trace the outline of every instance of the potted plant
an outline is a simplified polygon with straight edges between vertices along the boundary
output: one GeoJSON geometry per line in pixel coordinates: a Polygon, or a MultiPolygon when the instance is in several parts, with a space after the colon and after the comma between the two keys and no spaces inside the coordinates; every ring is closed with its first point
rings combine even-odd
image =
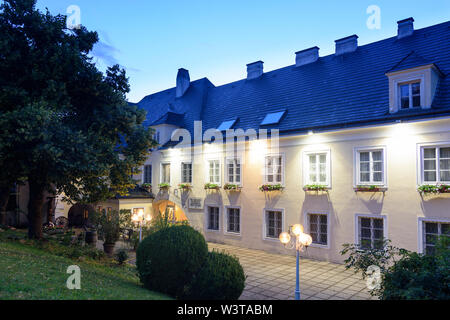
{"type": "Polygon", "coordinates": [[[381,190],[380,187],[373,185],[358,185],[355,189],[356,192],[379,192],[381,190]]]}
{"type": "Polygon", "coordinates": [[[141,183],[141,188],[145,189],[147,192],[151,193],[152,189],[152,185],[149,183],[143,183],[142,185],[141,183]]]}
{"type": "Polygon", "coordinates": [[[241,187],[240,185],[227,183],[223,186],[224,190],[231,191],[237,191],[235,192],[241,191],[241,187]]]}
{"type": "Polygon", "coordinates": [[[182,183],[178,185],[180,189],[184,192],[190,191],[189,190],[193,187],[190,184],[186,183],[182,183]]]}
{"type": "Polygon", "coordinates": [[[263,184],[263,185],[259,187],[259,190],[263,192],[272,191],[279,191],[283,190],[284,187],[280,184],[263,184]]]}
{"type": "Polygon", "coordinates": [[[303,191],[327,191],[328,187],[325,185],[315,184],[311,184],[309,185],[305,185],[303,189],[305,190],[303,191]]]}
{"type": "Polygon", "coordinates": [[[93,216],[93,224],[98,231],[99,235],[103,238],[104,244],[103,242],[104,251],[108,256],[112,256],[114,250],[115,244],[118,240],[120,236],[120,216],[118,211],[114,210],[109,212],[101,212],[97,211],[93,216]]]}
{"type": "Polygon", "coordinates": [[[429,194],[450,193],[450,185],[442,184],[432,185],[428,184],[424,184],[420,186],[419,186],[417,190],[422,194],[429,194]]]}
{"type": "Polygon", "coordinates": [[[204,188],[206,190],[219,190],[220,188],[218,184],[210,183],[205,183],[204,188]]]}
{"type": "Polygon", "coordinates": [[[158,185],[161,191],[162,190],[166,191],[170,188],[170,184],[168,183],[162,182],[164,183],[161,183],[158,185]]]}

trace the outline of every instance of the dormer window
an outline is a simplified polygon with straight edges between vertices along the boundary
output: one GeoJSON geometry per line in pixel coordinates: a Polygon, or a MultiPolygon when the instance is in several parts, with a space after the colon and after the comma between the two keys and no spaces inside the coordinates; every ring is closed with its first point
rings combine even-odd
{"type": "Polygon", "coordinates": [[[400,83],[398,92],[400,101],[399,100],[399,104],[401,109],[406,109],[413,108],[421,106],[421,98],[420,81],[413,81],[415,82],[404,83],[400,83]]]}

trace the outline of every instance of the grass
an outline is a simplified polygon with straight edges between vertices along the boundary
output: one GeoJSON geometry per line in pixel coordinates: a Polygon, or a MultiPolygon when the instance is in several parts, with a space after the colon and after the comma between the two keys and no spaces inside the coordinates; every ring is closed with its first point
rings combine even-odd
{"type": "Polygon", "coordinates": [[[0,300],[13,299],[22,299],[91,300],[113,300],[117,299],[126,300],[153,300],[170,299],[168,296],[145,289],[141,286],[134,267],[129,265],[120,266],[112,261],[97,261],[90,259],[82,259],[74,260],[63,256],[59,256],[40,248],[30,245],[24,241],[10,241],[1,236],[0,241],[0,300]],[[71,290],[66,287],[67,278],[71,275],[66,273],[69,265],[78,265],[81,270],[81,290],[71,290]]]}

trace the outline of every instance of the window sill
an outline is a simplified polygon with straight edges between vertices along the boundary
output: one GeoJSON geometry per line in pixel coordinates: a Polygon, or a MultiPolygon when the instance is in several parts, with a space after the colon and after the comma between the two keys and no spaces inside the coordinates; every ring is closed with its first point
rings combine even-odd
{"type": "Polygon", "coordinates": [[[311,247],[325,249],[330,249],[330,246],[328,245],[318,244],[312,243],[308,246],[311,247]]]}
{"type": "Polygon", "coordinates": [[[385,192],[389,189],[385,186],[367,185],[368,186],[363,185],[359,185],[361,186],[353,187],[353,190],[356,192],[385,192]]]}
{"type": "Polygon", "coordinates": [[[229,232],[225,231],[224,234],[226,236],[228,236],[241,237],[241,233],[229,232]]]}

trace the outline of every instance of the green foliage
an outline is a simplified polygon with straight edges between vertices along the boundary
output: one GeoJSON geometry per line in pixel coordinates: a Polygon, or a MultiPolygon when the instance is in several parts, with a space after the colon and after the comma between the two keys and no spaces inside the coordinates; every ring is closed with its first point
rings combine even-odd
{"type": "Polygon", "coordinates": [[[178,187],[184,191],[188,191],[193,187],[189,184],[185,183],[183,184],[184,183],[178,185],[178,187]]]}
{"type": "Polygon", "coordinates": [[[241,189],[242,188],[238,185],[236,184],[232,184],[229,183],[225,184],[223,188],[224,188],[224,190],[236,191],[240,191],[241,189]]]}
{"type": "Polygon", "coordinates": [[[136,263],[139,276],[141,281],[147,289],[158,291],[169,294],[176,297],[182,295],[184,288],[191,280],[194,274],[198,272],[206,260],[208,252],[207,245],[203,236],[197,231],[190,226],[182,225],[174,225],[176,226],[166,227],[156,232],[152,233],[139,244],[136,255],[136,263]]]}
{"type": "MultiPolygon", "coordinates": [[[[121,214],[126,215],[129,211],[121,211],[113,210],[110,212],[104,212],[96,211],[91,215],[90,220],[97,230],[99,235],[105,241],[103,242],[112,244],[118,241],[120,234],[121,230],[120,226],[121,220],[121,214]]],[[[122,219],[122,223],[125,223],[123,217],[122,219]]]]}
{"type": "Polygon", "coordinates": [[[283,190],[283,186],[280,184],[265,184],[261,186],[260,185],[259,190],[263,192],[270,191],[279,191],[283,190]]]}
{"type": "Polygon", "coordinates": [[[412,300],[434,300],[438,299],[445,300],[450,300],[450,238],[445,236],[440,239],[436,245],[436,252],[432,255],[424,255],[391,246],[388,241],[383,249],[375,249],[363,251],[358,249],[358,246],[346,244],[340,254],[349,254],[349,256],[345,261],[347,268],[354,268],[356,272],[361,272],[364,278],[368,276],[367,272],[367,268],[372,265],[380,267],[381,273],[380,286],[373,289],[370,294],[375,295],[384,300],[397,300],[401,299],[412,300]]]}
{"type": "Polygon", "coordinates": [[[168,183],[162,182],[164,183],[161,183],[158,185],[160,189],[166,189],[170,188],[170,184],[168,183]]]}
{"type": "Polygon", "coordinates": [[[430,193],[438,194],[439,193],[449,193],[450,191],[450,185],[442,184],[432,185],[428,184],[424,184],[424,185],[419,186],[417,190],[421,193],[423,194],[430,193]]]}
{"type": "Polygon", "coordinates": [[[206,190],[218,190],[220,188],[218,184],[210,183],[205,183],[204,188],[206,190]]]}
{"type": "Polygon", "coordinates": [[[375,185],[359,185],[356,187],[356,191],[362,191],[362,192],[366,191],[371,192],[369,191],[376,192],[380,190],[380,187],[375,185]]]}
{"type": "Polygon", "coordinates": [[[308,184],[310,185],[305,185],[304,190],[309,191],[325,191],[329,188],[325,185],[315,184],[308,184]]]}
{"type": "Polygon", "coordinates": [[[128,258],[129,257],[127,251],[123,249],[121,249],[116,253],[115,257],[119,265],[122,265],[128,258]]]}
{"type": "Polygon", "coordinates": [[[109,68],[105,74],[98,70],[89,56],[94,44],[98,42],[98,33],[89,31],[84,27],[72,30],[66,29],[66,17],[36,10],[36,0],[5,0],[0,5],[0,82],[2,86],[0,93],[0,167],[0,186],[23,179],[30,183],[30,236],[42,237],[41,224],[42,194],[53,187],[64,194],[69,202],[95,202],[109,198],[117,194],[126,194],[128,189],[134,186],[129,174],[143,164],[149,149],[156,144],[152,139],[152,130],[143,126],[145,111],[126,101],[125,96],[129,89],[128,80],[123,69],[116,65],[109,68]]]}
{"type": "Polygon", "coordinates": [[[224,253],[213,251],[214,252],[209,252],[206,260],[199,272],[195,274],[191,282],[186,288],[183,298],[191,300],[236,300],[240,297],[245,286],[245,276],[244,271],[237,258],[224,253]]]}

